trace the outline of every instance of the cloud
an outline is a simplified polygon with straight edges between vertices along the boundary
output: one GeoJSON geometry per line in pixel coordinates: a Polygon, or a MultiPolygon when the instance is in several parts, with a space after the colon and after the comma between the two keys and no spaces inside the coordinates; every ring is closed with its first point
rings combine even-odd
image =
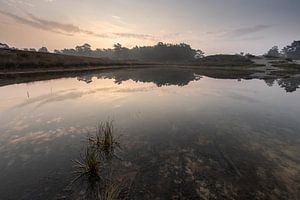
{"type": "Polygon", "coordinates": [[[251,34],[259,32],[264,30],[270,27],[270,25],[257,25],[253,26],[245,27],[229,30],[225,30],[216,32],[207,32],[207,34],[212,35],[214,35],[218,37],[223,39],[226,38],[242,38],[242,37],[251,35],[251,34]]]}
{"type": "Polygon", "coordinates": [[[126,33],[113,33],[114,35],[122,37],[130,38],[134,38],[143,39],[157,41],[158,39],[159,38],[151,35],[145,34],[126,33]]]}
{"type": "Polygon", "coordinates": [[[237,38],[237,39],[245,41],[253,41],[262,40],[266,38],[262,36],[253,36],[255,37],[251,37],[237,38]]]}
{"type": "Polygon", "coordinates": [[[41,19],[30,13],[26,13],[28,17],[28,18],[21,17],[14,14],[8,13],[0,10],[0,13],[9,17],[22,24],[25,24],[35,28],[61,34],[68,35],[70,36],[76,33],[82,33],[94,36],[96,37],[109,38],[109,36],[105,34],[100,34],[92,32],[93,31],[84,30],[77,26],[72,24],[61,23],[59,22],[41,19]]]}
{"type": "Polygon", "coordinates": [[[112,19],[113,18],[117,20],[120,20],[122,18],[116,15],[112,15],[112,19]]]}
{"type": "Polygon", "coordinates": [[[80,32],[82,31],[79,27],[72,24],[65,24],[53,21],[41,19],[33,15],[34,14],[27,13],[27,14],[33,22],[39,24],[41,28],[42,27],[48,30],[59,30],[63,31],[77,33],[75,32],[80,32]]]}
{"type": "Polygon", "coordinates": [[[229,36],[230,37],[240,37],[254,33],[259,32],[266,29],[270,27],[269,25],[255,25],[257,26],[247,27],[236,29],[226,33],[225,35],[229,36]]]}
{"type": "Polygon", "coordinates": [[[49,103],[58,102],[64,101],[72,99],[72,100],[80,98],[85,96],[102,92],[117,93],[121,93],[140,92],[147,91],[155,89],[155,87],[144,86],[133,88],[119,88],[112,86],[114,87],[106,87],[98,88],[90,90],[64,90],[53,93],[41,95],[36,97],[30,98],[23,102],[19,104],[14,106],[14,108],[18,108],[34,104],[36,104],[36,107],[40,107],[49,103]]]}
{"type": "Polygon", "coordinates": [[[23,17],[3,11],[0,10],[0,13],[9,17],[13,19],[17,22],[23,24],[36,28],[43,30],[61,34],[71,36],[75,34],[84,34],[102,38],[114,38],[118,37],[131,38],[141,39],[154,41],[158,41],[159,39],[158,37],[151,35],[146,34],[130,33],[121,33],[117,32],[109,33],[99,33],[88,30],[82,29],[80,27],[73,24],[62,23],[60,22],[42,19],[30,13],[26,13],[27,17],[23,17]]]}
{"type": "Polygon", "coordinates": [[[30,7],[35,7],[35,6],[32,2],[24,0],[8,0],[3,2],[10,6],[15,7],[17,6],[15,5],[22,5],[30,7]]]}

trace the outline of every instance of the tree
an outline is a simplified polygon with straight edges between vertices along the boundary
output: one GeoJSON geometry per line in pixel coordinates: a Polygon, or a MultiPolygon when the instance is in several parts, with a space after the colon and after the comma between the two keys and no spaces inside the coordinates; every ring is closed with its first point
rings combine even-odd
{"type": "Polygon", "coordinates": [[[38,48],[38,52],[42,52],[47,53],[48,51],[49,50],[45,47],[41,47],[39,50],[38,48]]]}
{"type": "Polygon", "coordinates": [[[279,57],[280,55],[279,51],[278,46],[274,46],[268,51],[267,56],[274,57],[279,57]]]}
{"type": "Polygon", "coordinates": [[[197,52],[196,53],[195,58],[198,59],[203,58],[205,53],[201,50],[199,49],[195,51],[197,52]]]}
{"type": "Polygon", "coordinates": [[[288,58],[295,59],[300,59],[300,41],[293,41],[293,43],[292,44],[287,46],[282,49],[282,51],[281,51],[284,56],[288,58]]]}
{"type": "Polygon", "coordinates": [[[76,46],[75,49],[78,55],[87,56],[91,56],[92,51],[91,49],[91,45],[87,43],[86,43],[81,46],[76,46]]]}
{"type": "Polygon", "coordinates": [[[113,51],[114,51],[113,57],[117,59],[130,59],[132,56],[129,49],[125,47],[121,47],[123,46],[119,43],[115,44],[114,43],[114,47],[113,51]]]}
{"type": "Polygon", "coordinates": [[[119,43],[113,45],[115,51],[118,51],[122,49],[122,45],[119,43]]]}
{"type": "Polygon", "coordinates": [[[54,53],[56,54],[60,54],[62,52],[56,49],[54,49],[54,53]]]}
{"type": "Polygon", "coordinates": [[[34,48],[30,48],[29,51],[37,52],[36,51],[36,49],[34,48]]]}

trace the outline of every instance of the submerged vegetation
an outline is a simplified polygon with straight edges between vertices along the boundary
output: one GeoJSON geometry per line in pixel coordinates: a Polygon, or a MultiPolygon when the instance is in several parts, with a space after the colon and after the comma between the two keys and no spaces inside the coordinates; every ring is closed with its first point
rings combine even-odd
{"type": "Polygon", "coordinates": [[[96,181],[101,179],[100,173],[101,167],[101,162],[97,153],[95,150],[89,147],[88,146],[82,155],[81,155],[79,160],[74,160],[75,165],[74,166],[75,170],[74,173],[76,176],[74,180],[75,181],[76,181],[81,178],[85,178],[90,181],[96,181]]]}
{"type": "Polygon", "coordinates": [[[115,154],[115,149],[121,146],[120,145],[113,135],[113,130],[114,130],[112,121],[108,121],[99,123],[96,134],[88,136],[88,141],[87,146],[83,154],[81,154],[80,159],[74,160],[74,173],[76,177],[72,182],[72,184],[80,180],[87,185],[85,192],[85,199],[106,200],[115,200],[119,197],[121,190],[121,184],[113,183],[112,176],[112,169],[111,161],[115,154]]]}
{"type": "Polygon", "coordinates": [[[100,154],[100,156],[104,156],[107,158],[111,158],[114,156],[115,150],[116,148],[120,148],[120,144],[119,143],[113,135],[114,128],[113,127],[113,123],[112,121],[108,121],[104,123],[103,122],[99,123],[98,128],[97,126],[97,131],[95,135],[90,135],[88,136],[88,140],[93,148],[97,149],[100,154]]]}
{"type": "Polygon", "coordinates": [[[100,196],[99,200],[115,200],[119,199],[120,194],[121,192],[121,188],[122,190],[121,184],[112,183],[108,185],[105,190],[100,196]]]}

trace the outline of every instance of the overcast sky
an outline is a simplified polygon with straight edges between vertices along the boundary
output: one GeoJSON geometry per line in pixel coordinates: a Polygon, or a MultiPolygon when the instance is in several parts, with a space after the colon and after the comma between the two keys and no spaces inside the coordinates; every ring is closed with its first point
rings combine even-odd
{"type": "Polygon", "coordinates": [[[50,49],[73,48],[77,45],[88,43],[94,48],[110,48],[115,43],[120,43],[124,46],[131,47],[137,45],[152,45],[160,41],[164,42],[177,43],[183,42],[191,44],[193,48],[202,49],[207,54],[248,52],[258,54],[262,54],[274,45],[278,45],[281,48],[295,40],[300,40],[300,0],[0,0],[0,42],[21,48],[46,46],[50,49]]]}

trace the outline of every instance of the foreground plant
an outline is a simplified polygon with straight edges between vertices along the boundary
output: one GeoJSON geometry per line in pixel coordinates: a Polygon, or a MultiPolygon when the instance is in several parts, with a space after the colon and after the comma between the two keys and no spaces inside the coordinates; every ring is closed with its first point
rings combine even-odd
{"type": "Polygon", "coordinates": [[[112,182],[111,159],[115,154],[115,149],[120,147],[119,143],[113,135],[113,125],[112,121],[103,123],[99,123],[97,131],[95,135],[88,135],[88,141],[87,146],[83,154],[81,154],[80,159],[74,161],[74,166],[75,170],[74,173],[76,176],[73,183],[79,179],[83,181],[84,185],[79,185],[83,190],[83,194],[86,199],[107,200],[115,200],[119,198],[121,190],[120,184],[113,184],[112,182]],[[82,188],[87,187],[84,189],[82,188]]]}
{"type": "Polygon", "coordinates": [[[76,176],[73,182],[77,181],[78,179],[85,178],[90,181],[97,181],[101,179],[100,173],[101,171],[101,163],[99,157],[97,153],[94,148],[87,147],[84,153],[81,155],[79,160],[74,160],[74,166],[75,170],[74,173],[76,176]]]}
{"type": "Polygon", "coordinates": [[[116,139],[113,135],[114,130],[112,121],[109,121],[104,123],[99,123],[97,131],[95,136],[89,136],[88,140],[92,145],[93,146],[100,151],[101,155],[102,153],[106,158],[110,158],[114,156],[114,152],[116,148],[120,147],[119,141],[118,143],[116,139]]]}
{"type": "Polygon", "coordinates": [[[121,192],[121,188],[120,184],[112,184],[108,185],[105,189],[105,190],[102,194],[99,199],[102,200],[115,200],[119,199],[120,194],[121,192]]]}

